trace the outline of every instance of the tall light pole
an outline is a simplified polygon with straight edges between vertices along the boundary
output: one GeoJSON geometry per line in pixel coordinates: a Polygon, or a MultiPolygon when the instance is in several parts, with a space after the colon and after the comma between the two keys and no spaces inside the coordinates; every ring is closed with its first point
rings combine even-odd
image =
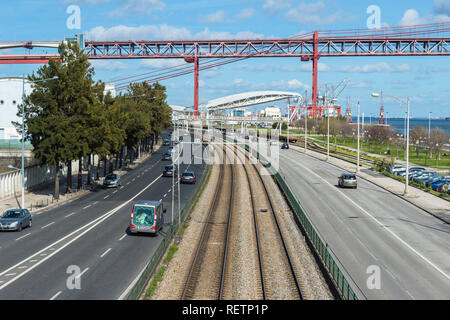
{"type": "MultiPolygon", "coordinates": [[[[407,103],[406,122],[406,164],[405,187],[404,194],[405,196],[409,194],[409,153],[410,121],[410,99],[408,96],[407,100],[406,105],[407,103]]],[[[401,99],[391,95],[385,95],[392,99],[400,104],[400,108],[405,102],[405,101],[401,99]]],[[[381,95],[378,93],[374,93],[373,92],[372,97],[378,97],[381,95]]]]}
{"type": "MultiPolygon", "coordinates": [[[[22,160],[21,168],[22,182],[22,197],[21,206],[23,210],[25,207],[25,197],[24,193],[25,188],[24,169],[24,143],[25,137],[24,118],[25,110],[24,112],[25,91],[25,75],[23,75],[22,78],[22,160]]],[[[44,81],[57,79],[58,78],[56,75],[55,77],[44,79],[33,81],[31,82],[34,83],[42,82],[44,81]]]]}
{"type": "Polygon", "coordinates": [[[330,149],[330,118],[329,112],[327,112],[327,161],[329,161],[330,149]]]}
{"type": "Polygon", "coordinates": [[[357,108],[357,162],[356,173],[359,173],[360,171],[360,102],[358,99],[357,108]]]}
{"type": "Polygon", "coordinates": [[[305,144],[305,154],[307,151],[307,109],[305,106],[305,138],[304,136],[305,144]]]}

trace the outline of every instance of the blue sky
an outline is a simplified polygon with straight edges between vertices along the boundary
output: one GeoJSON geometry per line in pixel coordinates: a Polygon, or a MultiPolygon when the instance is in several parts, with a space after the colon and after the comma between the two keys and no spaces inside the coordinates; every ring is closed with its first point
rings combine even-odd
{"type": "MultiPolygon", "coordinates": [[[[83,32],[90,40],[163,39],[258,38],[286,37],[315,30],[366,28],[367,6],[374,5],[380,6],[382,26],[395,26],[450,21],[450,0],[409,1],[375,0],[368,1],[338,0],[305,1],[301,0],[251,0],[247,1],[229,0],[225,1],[205,0],[184,1],[174,0],[36,0],[3,2],[0,14],[0,41],[59,40],[83,32]],[[65,23],[70,15],[66,11],[70,5],[78,5],[81,11],[81,29],[71,31],[65,23]]],[[[351,98],[355,113],[356,100],[360,98],[362,110],[367,115],[379,113],[379,100],[369,97],[372,92],[382,90],[395,96],[404,97],[410,96],[412,100],[412,115],[416,117],[428,117],[428,112],[433,112],[433,116],[450,117],[450,57],[358,57],[354,58],[324,58],[320,60],[319,84],[335,85],[345,78],[351,79],[351,84],[343,93],[340,100],[345,111],[347,97],[351,98]]],[[[311,88],[311,74],[309,66],[293,58],[273,59],[266,58],[247,60],[200,73],[200,103],[226,95],[255,90],[275,90],[294,91],[303,94],[311,88]]],[[[106,81],[150,71],[156,68],[184,63],[164,60],[108,60],[93,63],[96,71],[96,80],[106,81]]],[[[168,103],[187,106],[193,105],[193,74],[161,82],[168,88],[168,103]]],[[[37,69],[39,65],[0,65],[0,76],[15,76],[29,73],[37,69]]],[[[395,103],[386,98],[385,107],[389,117],[403,117],[404,111],[395,103]]],[[[26,49],[0,52],[0,54],[22,52],[26,49]]],[[[49,50],[33,49],[30,53],[41,53],[49,50]]]]}

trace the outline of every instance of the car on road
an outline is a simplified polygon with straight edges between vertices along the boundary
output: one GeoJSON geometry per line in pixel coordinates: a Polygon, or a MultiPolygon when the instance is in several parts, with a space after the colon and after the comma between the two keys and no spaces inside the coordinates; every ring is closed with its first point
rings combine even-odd
{"type": "Polygon", "coordinates": [[[181,177],[180,178],[180,182],[183,183],[195,184],[196,182],[196,178],[194,172],[190,171],[184,171],[181,177]]]}
{"type": "Polygon", "coordinates": [[[164,213],[166,213],[166,209],[164,209],[161,201],[152,201],[142,200],[136,202],[133,206],[129,228],[130,233],[148,233],[156,235],[163,229],[164,217],[164,213]]]}
{"type": "Polygon", "coordinates": [[[172,156],[170,152],[167,152],[163,154],[162,160],[165,161],[172,161],[172,156]]]}
{"type": "Polygon", "coordinates": [[[163,176],[166,177],[172,177],[177,174],[177,167],[175,165],[171,164],[166,166],[165,167],[163,171],[163,176]]]}
{"type": "Polygon", "coordinates": [[[281,147],[281,149],[289,149],[289,144],[287,143],[283,143],[281,147]]]}
{"type": "Polygon", "coordinates": [[[32,218],[30,212],[26,209],[11,209],[6,211],[0,219],[0,231],[7,231],[12,230],[20,232],[23,228],[32,226],[32,218]]]}
{"type": "Polygon", "coordinates": [[[338,184],[340,188],[346,187],[357,188],[357,178],[355,174],[351,173],[343,173],[338,179],[338,184]]]}
{"type": "Polygon", "coordinates": [[[110,174],[106,176],[103,182],[103,187],[108,188],[115,187],[119,187],[121,184],[120,179],[120,175],[116,174],[110,174]]]}
{"type": "Polygon", "coordinates": [[[170,146],[170,140],[168,139],[164,139],[163,142],[163,146],[170,146]]]}

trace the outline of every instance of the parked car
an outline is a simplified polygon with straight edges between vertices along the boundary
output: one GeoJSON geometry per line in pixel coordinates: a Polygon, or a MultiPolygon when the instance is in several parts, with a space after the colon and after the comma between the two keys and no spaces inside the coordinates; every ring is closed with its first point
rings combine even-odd
{"type": "Polygon", "coordinates": [[[391,166],[388,168],[388,172],[393,173],[391,174],[396,174],[398,172],[404,170],[402,169],[406,170],[404,166],[402,165],[393,165],[395,166],[391,166]]]}
{"type": "Polygon", "coordinates": [[[0,230],[5,231],[13,230],[20,232],[23,228],[32,226],[32,218],[30,212],[26,209],[11,209],[6,211],[0,219],[0,230]]]}
{"type": "Polygon", "coordinates": [[[413,181],[417,182],[421,182],[420,181],[428,178],[432,176],[437,176],[437,174],[436,172],[426,171],[419,172],[421,173],[413,177],[413,181]]]}
{"type": "Polygon", "coordinates": [[[346,187],[357,188],[357,178],[355,174],[351,173],[343,173],[338,179],[338,185],[341,187],[346,187]]]}
{"type": "Polygon", "coordinates": [[[281,149],[289,149],[289,144],[287,143],[283,143],[281,147],[281,149]]]}
{"type": "Polygon", "coordinates": [[[110,174],[106,176],[103,182],[103,187],[108,188],[113,187],[117,187],[121,185],[120,178],[121,177],[117,174],[110,174]]]}
{"type": "Polygon", "coordinates": [[[173,177],[177,172],[177,167],[172,164],[165,166],[164,170],[163,171],[163,176],[166,177],[173,177]]]}
{"type": "Polygon", "coordinates": [[[436,182],[440,182],[440,181],[445,179],[445,177],[441,176],[434,176],[436,177],[431,177],[423,181],[423,183],[424,183],[426,187],[431,187],[432,184],[436,182]]]}
{"type": "Polygon", "coordinates": [[[432,190],[440,192],[441,191],[443,191],[445,185],[450,185],[450,179],[443,179],[442,181],[436,182],[432,184],[432,190]]]}
{"type": "Polygon", "coordinates": [[[183,183],[195,184],[196,182],[196,178],[194,172],[190,171],[185,171],[180,178],[180,182],[183,183]]]}
{"type": "Polygon", "coordinates": [[[163,154],[162,160],[165,161],[172,161],[172,156],[170,152],[167,152],[163,154]]]}
{"type": "Polygon", "coordinates": [[[151,233],[158,236],[159,231],[163,229],[164,219],[164,213],[166,213],[166,209],[164,209],[161,201],[150,201],[145,200],[136,202],[133,206],[129,228],[130,233],[151,233]]]}

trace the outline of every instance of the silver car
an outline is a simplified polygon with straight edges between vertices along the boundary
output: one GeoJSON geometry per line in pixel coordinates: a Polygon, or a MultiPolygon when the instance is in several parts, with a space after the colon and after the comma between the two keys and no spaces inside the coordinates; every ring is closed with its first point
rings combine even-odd
{"type": "Polygon", "coordinates": [[[338,179],[338,185],[341,187],[346,187],[357,188],[357,178],[355,174],[351,173],[343,173],[338,179]]]}
{"type": "Polygon", "coordinates": [[[114,187],[118,188],[117,187],[121,186],[120,177],[118,174],[110,174],[106,176],[103,182],[103,187],[107,188],[114,187]]]}
{"type": "Polygon", "coordinates": [[[23,228],[32,226],[32,218],[30,212],[26,209],[12,209],[6,211],[0,219],[0,230],[5,231],[13,230],[20,232],[23,228]]]}

